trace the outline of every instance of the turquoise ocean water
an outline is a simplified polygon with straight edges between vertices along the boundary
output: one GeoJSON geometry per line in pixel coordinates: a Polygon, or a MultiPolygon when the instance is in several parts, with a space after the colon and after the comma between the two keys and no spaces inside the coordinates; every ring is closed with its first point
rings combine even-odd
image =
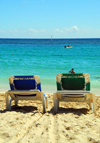
{"type": "Polygon", "coordinates": [[[50,40],[52,39],[0,39],[0,92],[5,91],[9,89],[9,86],[8,77],[12,75],[39,75],[41,80],[42,90],[47,93],[52,93],[56,91],[56,75],[59,73],[68,73],[71,68],[74,68],[76,73],[89,73],[91,78],[91,91],[95,93],[97,94],[95,95],[100,95],[100,39],[53,39],[53,41],[50,40]],[[71,49],[66,49],[64,48],[65,44],[66,46],[69,45],[74,47],[71,49]]]}

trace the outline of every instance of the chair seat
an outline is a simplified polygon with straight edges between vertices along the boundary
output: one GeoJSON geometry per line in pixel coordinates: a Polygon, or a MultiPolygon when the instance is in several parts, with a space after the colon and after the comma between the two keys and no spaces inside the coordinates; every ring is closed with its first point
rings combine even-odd
{"type": "Polygon", "coordinates": [[[85,85],[85,78],[83,77],[77,78],[71,77],[73,78],[67,77],[62,77],[61,80],[62,89],[67,90],[80,90],[84,89],[85,85]]]}

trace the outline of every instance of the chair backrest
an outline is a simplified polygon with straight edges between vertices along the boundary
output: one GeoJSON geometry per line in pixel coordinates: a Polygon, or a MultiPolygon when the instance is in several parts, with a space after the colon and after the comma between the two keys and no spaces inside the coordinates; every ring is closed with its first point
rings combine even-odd
{"type": "Polygon", "coordinates": [[[68,74],[59,74],[56,76],[57,90],[83,90],[90,91],[90,75],[88,74],[82,74],[70,73],[68,74]]]}
{"type": "Polygon", "coordinates": [[[13,90],[32,90],[37,89],[41,91],[41,85],[39,76],[10,76],[9,79],[10,89],[13,90]]]}

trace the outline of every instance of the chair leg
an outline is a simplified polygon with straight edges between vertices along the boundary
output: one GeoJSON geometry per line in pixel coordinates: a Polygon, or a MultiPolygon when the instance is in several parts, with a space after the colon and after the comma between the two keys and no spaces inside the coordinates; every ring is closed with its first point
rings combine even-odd
{"type": "Polygon", "coordinates": [[[94,114],[96,115],[96,106],[95,95],[93,95],[93,108],[92,109],[94,114]]]}
{"type": "Polygon", "coordinates": [[[18,106],[18,100],[15,100],[15,106],[18,106]]]}
{"type": "Polygon", "coordinates": [[[92,103],[90,103],[90,109],[92,109],[92,103]]]}
{"type": "Polygon", "coordinates": [[[49,101],[48,100],[48,95],[45,96],[46,100],[46,107],[48,108],[49,101]]]}
{"type": "Polygon", "coordinates": [[[90,108],[91,110],[92,108],[92,103],[88,103],[88,104],[90,108]]]}
{"type": "Polygon", "coordinates": [[[57,102],[57,111],[59,108],[59,99],[57,102]]]}
{"type": "Polygon", "coordinates": [[[9,107],[9,112],[11,109],[11,104],[12,98],[10,98],[9,107]]]}
{"type": "Polygon", "coordinates": [[[55,115],[57,113],[58,109],[58,99],[54,99],[54,109],[55,115]]]}
{"type": "Polygon", "coordinates": [[[12,98],[10,98],[9,94],[5,93],[6,103],[6,109],[10,111],[11,109],[11,104],[12,98]]]}
{"type": "Polygon", "coordinates": [[[6,108],[8,111],[8,95],[9,94],[5,93],[5,97],[6,103],[6,108]]]}
{"type": "Polygon", "coordinates": [[[46,101],[45,97],[43,98],[42,99],[43,109],[43,113],[47,112],[46,111],[46,103],[45,99],[46,101]]]}

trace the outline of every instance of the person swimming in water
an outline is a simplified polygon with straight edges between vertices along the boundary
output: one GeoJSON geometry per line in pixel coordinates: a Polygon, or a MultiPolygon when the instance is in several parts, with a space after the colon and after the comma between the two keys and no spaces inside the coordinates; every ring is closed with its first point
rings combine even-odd
{"type": "Polygon", "coordinates": [[[74,69],[72,67],[72,70],[68,71],[71,73],[75,73],[74,69]]]}
{"type": "Polygon", "coordinates": [[[64,46],[64,48],[68,48],[70,46],[68,45],[69,46],[64,46]]]}

